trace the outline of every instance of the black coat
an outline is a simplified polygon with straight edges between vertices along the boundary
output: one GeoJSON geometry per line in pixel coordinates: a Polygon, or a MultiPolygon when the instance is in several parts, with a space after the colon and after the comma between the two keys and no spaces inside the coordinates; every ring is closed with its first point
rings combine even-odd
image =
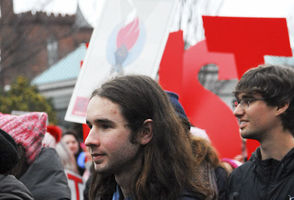
{"type": "Polygon", "coordinates": [[[230,177],[228,185],[227,198],[229,200],[285,200],[294,199],[294,148],[280,161],[272,159],[262,160],[261,159],[260,149],[257,149],[250,159],[250,160],[245,163],[241,166],[233,171],[230,177]]]}
{"type": "Polygon", "coordinates": [[[215,169],[216,183],[218,191],[218,200],[226,200],[225,191],[226,193],[226,187],[227,183],[228,175],[225,169],[221,167],[218,167],[215,169]]]}

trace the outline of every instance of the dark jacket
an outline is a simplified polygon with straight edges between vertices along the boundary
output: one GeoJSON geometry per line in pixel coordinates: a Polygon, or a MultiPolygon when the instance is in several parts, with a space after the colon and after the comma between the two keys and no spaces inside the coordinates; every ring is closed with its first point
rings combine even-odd
{"type": "MultiPolygon", "coordinates": [[[[184,192],[180,195],[179,200],[201,200],[206,199],[199,193],[184,192]]],[[[90,176],[86,183],[86,186],[84,192],[84,200],[88,200],[89,198],[89,197],[88,193],[91,182],[93,180],[93,176],[94,175],[90,176]]],[[[117,186],[115,193],[113,194],[114,195],[108,198],[114,200],[119,200],[123,198],[119,198],[123,195],[122,194],[121,190],[117,186]]],[[[131,200],[129,197],[128,199],[124,199],[127,200],[131,200]]]]}
{"type": "Polygon", "coordinates": [[[30,192],[23,183],[22,183],[13,176],[11,175],[4,175],[0,174],[0,200],[33,200],[32,194],[30,192]]]}
{"type": "Polygon", "coordinates": [[[43,148],[39,155],[36,159],[29,167],[25,174],[20,177],[20,181],[24,183],[31,192],[35,200],[52,200],[71,199],[71,195],[64,169],[61,162],[55,149],[51,148],[43,148]]]}
{"type": "Polygon", "coordinates": [[[199,193],[191,193],[185,192],[180,196],[179,200],[202,200],[204,199],[203,195],[202,195],[199,193]]]}
{"type": "MultiPolygon", "coordinates": [[[[185,191],[185,192],[182,193],[178,199],[179,200],[201,200],[205,198],[200,194],[198,193],[193,193],[185,191]]],[[[124,199],[120,197],[122,197],[122,193],[120,189],[118,188],[120,187],[117,187],[115,193],[113,195],[112,200],[119,200],[124,199]]],[[[126,198],[123,200],[132,200],[132,198],[126,198]]]]}
{"type": "Polygon", "coordinates": [[[214,171],[215,171],[216,184],[218,192],[218,200],[227,200],[225,194],[226,196],[226,187],[228,179],[228,174],[225,169],[221,167],[216,167],[214,171]]]}
{"type": "Polygon", "coordinates": [[[228,190],[227,194],[228,196],[227,200],[270,200],[287,200],[294,199],[294,148],[290,151],[287,154],[281,161],[279,161],[272,159],[262,160],[259,147],[249,160],[241,166],[233,171],[230,177],[228,185],[228,190]]]}

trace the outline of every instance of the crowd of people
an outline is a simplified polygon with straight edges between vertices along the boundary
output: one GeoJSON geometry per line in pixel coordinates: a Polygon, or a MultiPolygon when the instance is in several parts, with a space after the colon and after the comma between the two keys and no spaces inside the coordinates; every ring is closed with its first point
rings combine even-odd
{"type": "Polygon", "coordinates": [[[94,200],[203,200],[294,199],[294,70],[290,67],[274,65],[261,65],[248,70],[237,84],[233,93],[236,98],[234,113],[239,122],[241,138],[258,140],[260,145],[248,160],[224,159],[220,158],[217,151],[209,141],[209,133],[205,136],[196,134],[179,100],[179,96],[171,91],[166,91],[152,78],[142,75],[122,75],[112,78],[93,91],[87,108],[86,122],[91,130],[83,143],[76,130],[64,130],[57,126],[47,124],[47,114],[42,112],[32,112],[18,116],[9,114],[0,113],[0,199],[57,200],[75,199],[94,200]]]}

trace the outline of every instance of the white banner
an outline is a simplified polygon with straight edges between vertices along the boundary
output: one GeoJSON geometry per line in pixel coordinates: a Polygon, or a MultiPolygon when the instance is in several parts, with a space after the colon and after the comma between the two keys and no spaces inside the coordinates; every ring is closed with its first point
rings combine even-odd
{"type": "Polygon", "coordinates": [[[65,170],[66,175],[68,180],[68,184],[71,192],[71,200],[83,200],[83,193],[85,185],[84,186],[83,180],[81,176],[75,173],[68,170],[65,170]]]}
{"type": "Polygon", "coordinates": [[[89,97],[93,90],[99,86],[103,82],[113,76],[120,74],[144,74],[155,78],[158,70],[161,59],[172,23],[174,19],[176,7],[178,2],[177,0],[106,0],[104,4],[98,23],[93,32],[82,68],[80,73],[71,98],[65,118],[65,120],[80,123],[85,123],[86,108],[88,103],[89,97]]]}

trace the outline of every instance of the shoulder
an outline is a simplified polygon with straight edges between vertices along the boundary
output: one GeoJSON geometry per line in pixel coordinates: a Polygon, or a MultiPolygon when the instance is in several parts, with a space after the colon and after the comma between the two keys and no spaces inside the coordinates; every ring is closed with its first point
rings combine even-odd
{"type": "Polygon", "coordinates": [[[215,174],[217,187],[218,191],[218,195],[220,200],[223,199],[221,200],[225,199],[226,189],[227,184],[228,180],[228,174],[226,170],[222,167],[218,166],[220,167],[215,168],[215,174]]]}
{"type": "Polygon", "coordinates": [[[227,187],[227,195],[234,196],[235,192],[237,194],[239,194],[240,190],[243,190],[245,186],[246,187],[251,187],[252,185],[252,180],[254,177],[253,171],[254,165],[252,161],[248,161],[244,163],[244,164],[237,168],[233,170],[233,171],[229,177],[227,187]]]}
{"type": "Polygon", "coordinates": [[[22,200],[20,199],[27,200],[31,200],[33,199],[31,194],[30,192],[24,184],[11,175],[0,175],[0,199],[17,199],[22,200]]]}
{"type": "Polygon", "coordinates": [[[240,166],[233,170],[233,173],[232,171],[231,176],[241,175],[242,174],[247,173],[252,170],[252,169],[254,166],[254,161],[250,161],[250,160],[246,162],[240,166]]]}
{"type": "Polygon", "coordinates": [[[30,190],[36,199],[43,199],[57,197],[63,198],[70,199],[70,190],[68,186],[68,181],[61,162],[55,149],[51,148],[42,148],[42,149],[39,155],[36,159],[30,166],[24,175],[20,179],[30,190]],[[54,193],[51,192],[54,191],[54,193]]]}
{"type": "Polygon", "coordinates": [[[254,165],[252,161],[248,161],[244,163],[244,164],[237,168],[233,170],[233,171],[229,177],[229,185],[234,184],[237,182],[241,182],[249,177],[250,178],[252,176],[254,165]]]}
{"type": "Polygon", "coordinates": [[[216,178],[218,179],[227,180],[228,176],[228,173],[227,172],[223,167],[219,166],[217,167],[216,167],[214,171],[215,171],[216,178]]]}

